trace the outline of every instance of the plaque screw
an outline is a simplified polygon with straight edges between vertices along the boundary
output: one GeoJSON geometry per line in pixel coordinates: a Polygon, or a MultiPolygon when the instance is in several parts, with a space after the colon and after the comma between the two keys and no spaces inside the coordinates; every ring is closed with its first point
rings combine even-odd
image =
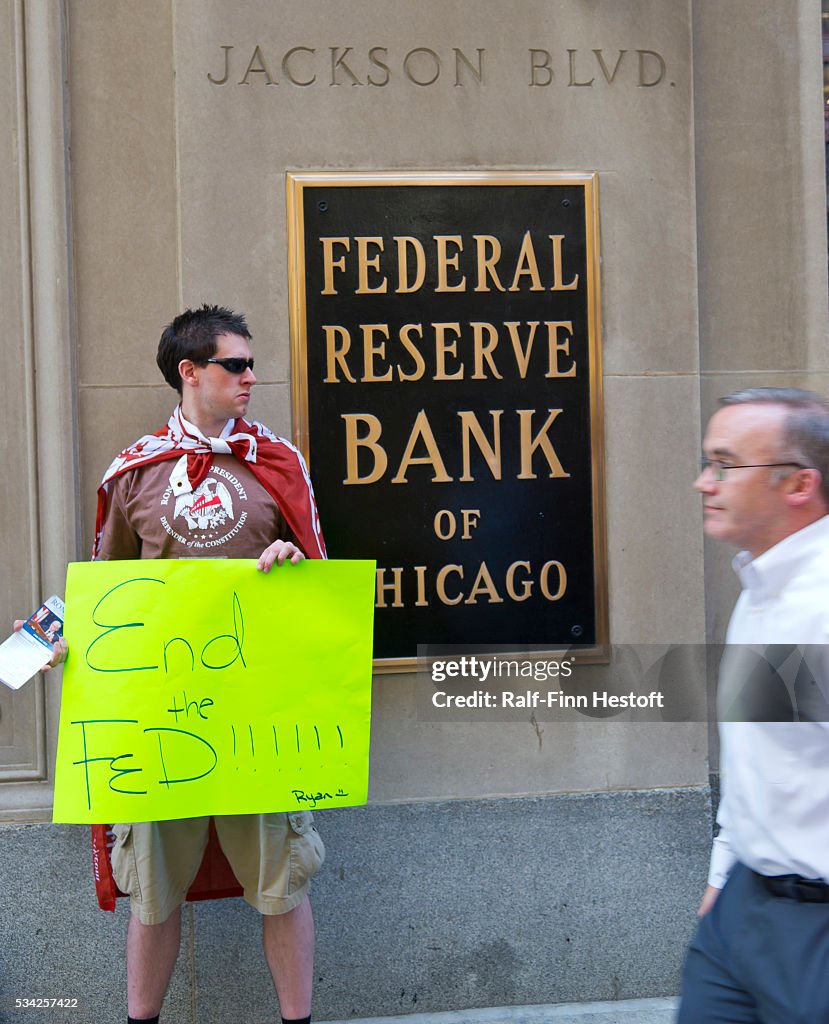
{"type": "Polygon", "coordinates": [[[562,200],[561,205],[566,208],[570,206],[572,204],[571,203],[569,199],[566,199],[562,200]]]}
{"type": "Polygon", "coordinates": [[[583,635],[583,627],[579,625],[572,626],[570,631],[572,636],[577,638],[583,635]]]}
{"type": "Polygon", "coordinates": [[[328,202],[324,201],[319,201],[317,205],[320,212],[327,212],[328,208],[328,202]]]}

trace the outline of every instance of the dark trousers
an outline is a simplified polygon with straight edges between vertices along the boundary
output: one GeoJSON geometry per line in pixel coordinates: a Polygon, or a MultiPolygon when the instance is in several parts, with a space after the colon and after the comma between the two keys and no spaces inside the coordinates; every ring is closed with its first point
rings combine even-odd
{"type": "Polygon", "coordinates": [[[808,903],[770,894],[760,879],[744,866],[736,865],[712,910],[700,922],[688,951],[684,969],[678,1024],[829,1024],[829,903],[808,903]]]}

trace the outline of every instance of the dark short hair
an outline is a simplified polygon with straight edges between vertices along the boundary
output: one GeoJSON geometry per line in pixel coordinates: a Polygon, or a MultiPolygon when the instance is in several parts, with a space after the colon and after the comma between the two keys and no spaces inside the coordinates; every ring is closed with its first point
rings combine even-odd
{"type": "Polygon", "coordinates": [[[184,358],[199,364],[214,356],[217,349],[216,337],[223,334],[235,334],[250,340],[251,336],[244,316],[223,307],[204,304],[200,308],[184,311],[164,328],[159,344],[156,361],[166,381],[181,394],[182,386],[178,366],[184,358]]]}
{"type": "Polygon", "coordinates": [[[769,404],[782,407],[788,411],[782,426],[782,438],[783,450],[780,455],[781,461],[789,460],[817,470],[821,473],[821,496],[829,508],[829,402],[815,392],[794,388],[755,387],[739,390],[720,399],[721,406],[745,404],[769,404]]]}

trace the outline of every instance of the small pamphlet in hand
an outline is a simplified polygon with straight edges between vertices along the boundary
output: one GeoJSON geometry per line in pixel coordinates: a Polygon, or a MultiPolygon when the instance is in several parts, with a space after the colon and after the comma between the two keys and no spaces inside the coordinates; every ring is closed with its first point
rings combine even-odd
{"type": "Polygon", "coordinates": [[[13,689],[17,689],[39,672],[52,656],[52,646],[62,636],[64,615],[64,602],[55,594],[47,600],[24,624],[21,628],[0,645],[0,681],[13,689]]]}

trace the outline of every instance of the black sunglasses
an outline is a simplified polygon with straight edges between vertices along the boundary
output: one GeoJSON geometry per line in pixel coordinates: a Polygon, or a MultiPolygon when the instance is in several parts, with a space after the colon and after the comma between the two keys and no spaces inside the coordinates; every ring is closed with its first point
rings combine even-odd
{"type": "Polygon", "coordinates": [[[247,369],[253,370],[254,362],[253,358],[247,359],[239,357],[214,358],[204,360],[205,363],[214,363],[219,365],[227,371],[233,374],[241,374],[247,369]]]}

